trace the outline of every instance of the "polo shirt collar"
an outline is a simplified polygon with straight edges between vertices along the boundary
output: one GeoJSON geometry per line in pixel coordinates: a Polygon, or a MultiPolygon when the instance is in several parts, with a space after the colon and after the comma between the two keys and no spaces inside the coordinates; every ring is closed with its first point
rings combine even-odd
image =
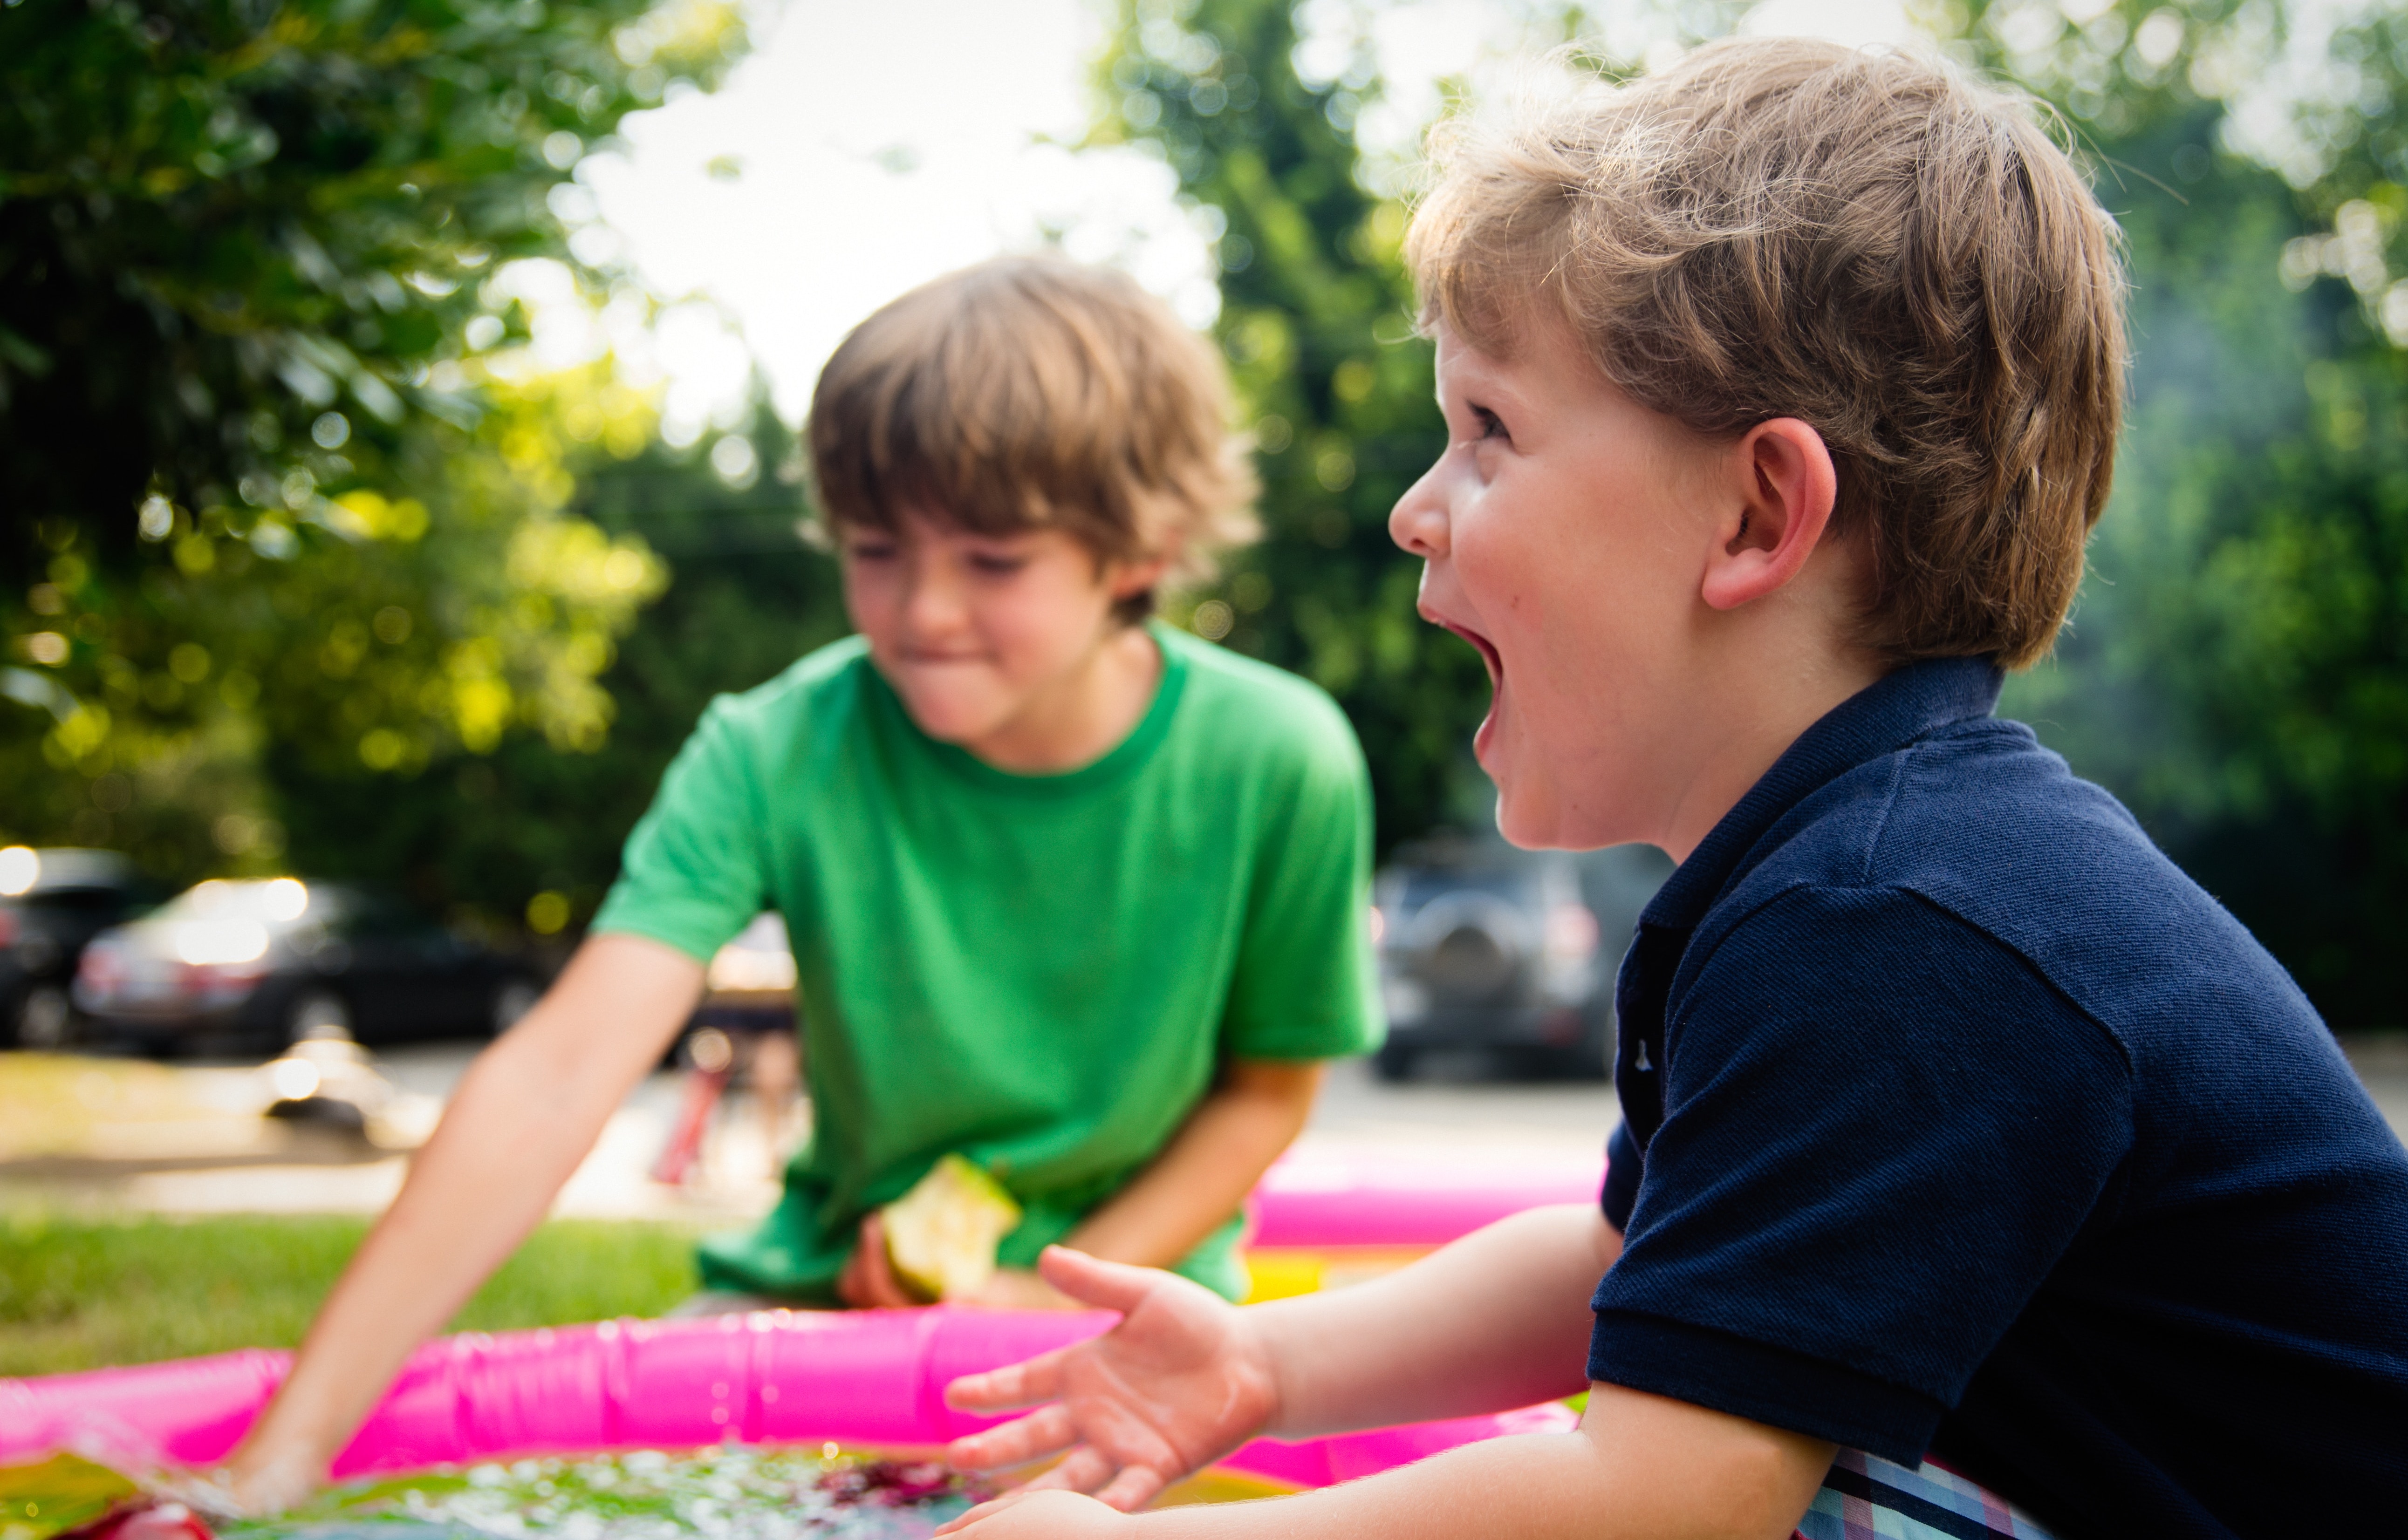
{"type": "Polygon", "coordinates": [[[1999,697],[2004,675],[1988,657],[1960,657],[1920,661],[1895,670],[1828,712],[1795,741],[1663,884],[1642,913],[1641,923],[1689,930],[1700,921],[1713,904],[1754,862],[1748,859],[1766,831],[1812,793],[1849,771],[1954,723],[1992,714],[1999,697]]]}

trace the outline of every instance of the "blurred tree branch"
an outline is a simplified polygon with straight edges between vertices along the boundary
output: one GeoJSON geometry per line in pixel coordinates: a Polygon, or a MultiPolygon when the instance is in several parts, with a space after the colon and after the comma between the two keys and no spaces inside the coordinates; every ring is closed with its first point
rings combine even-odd
{"type": "Polygon", "coordinates": [[[0,7],[0,620],[14,641],[0,720],[0,774],[13,789],[0,833],[130,845],[156,868],[189,873],[225,856],[272,861],[278,842],[256,768],[264,752],[327,773],[410,775],[445,753],[486,754],[522,728],[566,750],[597,748],[613,708],[598,682],[638,606],[660,593],[666,573],[638,536],[607,534],[571,510],[580,474],[641,452],[652,438],[652,403],[597,365],[547,378],[500,364],[527,335],[525,311],[490,280],[516,261],[569,258],[561,202],[577,161],[633,110],[715,80],[746,44],[738,11],[714,0],[552,5],[536,0],[108,0],[0,7]]]}

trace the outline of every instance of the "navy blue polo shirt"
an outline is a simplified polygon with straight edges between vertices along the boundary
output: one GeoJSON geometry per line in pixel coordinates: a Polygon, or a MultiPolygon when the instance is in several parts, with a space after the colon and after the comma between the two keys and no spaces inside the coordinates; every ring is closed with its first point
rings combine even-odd
{"type": "Polygon", "coordinates": [[[2408,1533],[2408,1158],[2292,980],[2233,919],[2158,852],[2125,809],[1993,710],[2001,677],[1984,660],[1938,660],[1895,671],[1803,734],[1669,880],[1645,911],[1619,982],[1618,1089],[1625,1113],[1603,1203],[1627,1247],[1596,1292],[1590,1377],[1729,1412],[1912,1464],[1929,1453],[2028,1508],[2063,1535],[2234,1536],[2408,1533]]]}

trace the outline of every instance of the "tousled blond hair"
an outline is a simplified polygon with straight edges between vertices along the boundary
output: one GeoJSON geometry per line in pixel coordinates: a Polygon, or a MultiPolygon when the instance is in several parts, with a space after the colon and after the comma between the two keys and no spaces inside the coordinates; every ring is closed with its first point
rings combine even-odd
{"type": "MultiPolygon", "coordinates": [[[[1173,582],[1209,577],[1216,552],[1254,538],[1255,480],[1230,426],[1230,389],[1218,352],[1125,275],[1048,255],[993,259],[934,280],[895,300],[854,327],[823,368],[805,431],[820,509],[831,523],[894,531],[905,511],[918,511],[956,528],[992,535],[1059,528],[1104,560],[1171,559],[1173,582]]],[[[1153,606],[1150,592],[1123,606],[1124,619],[1139,619],[1153,606]]]]}
{"type": "Polygon", "coordinates": [[[1565,323],[1607,378],[1641,404],[1713,436],[1732,435],[1776,417],[1800,418],[1823,435],[1840,471],[1834,530],[1870,553],[1857,638],[1890,661],[1985,654],[2018,668],[2045,654],[2075,595],[2087,535],[2108,496],[2127,358],[2116,227],[2028,104],[1915,56],[1792,39],[1711,44],[1661,75],[1524,102],[1500,120],[1459,119],[1433,139],[1434,182],[1416,210],[1406,250],[1423,294],[1425,324],[1442,323],[1478,349],[1511,358],[1532,318],[1565,323]]]}

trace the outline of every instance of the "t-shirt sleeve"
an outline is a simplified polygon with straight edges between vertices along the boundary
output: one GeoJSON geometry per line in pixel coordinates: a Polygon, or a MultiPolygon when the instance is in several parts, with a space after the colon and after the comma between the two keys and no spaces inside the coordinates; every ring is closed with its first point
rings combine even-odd
{"type": "Polygon", "coordinates": [[[652,805],[627,838],[620,875],[593,922],[592,932],[638,934],[665,943],[707,962],[763,909],[767,890],[762,835],[765,826],[759,787],[737,701],[724,697],[712,704],[667,769],[652,805]]]}
{"type": "Polygon", "coordinates": [[[1359,746],[1335,706],[1325,706],[1326,717],[1290,741],[1297,761],[1270,790],[1254,830],[1254,870],[1222,1034],[1223,1051],[1237,1059],[1305,1060],[1360,1054],[1377,1046],[1383,1034],[1369,929],[1371,829],[1370,782],[1359,746]]]}
{"type": "Polygon", "coordinates": [[[1595,1293],[1590,1377],[1712,1407],[1912,1464],[2106,1193],[2131,1142],[2130,1067],[2116,1041],[2006,947],[1909,892],[1799,889],[1775,901],[1727,935],[1680,995],[1666,1026],[1664,1119],[1646,1147],[1620,1257],[1595,1293]]]}

